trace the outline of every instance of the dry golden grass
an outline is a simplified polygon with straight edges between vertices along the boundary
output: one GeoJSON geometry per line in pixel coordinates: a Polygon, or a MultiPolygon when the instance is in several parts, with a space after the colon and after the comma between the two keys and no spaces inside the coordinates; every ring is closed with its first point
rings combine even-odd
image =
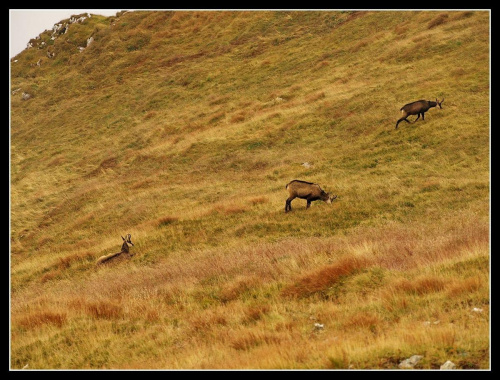
{"type": "Polygon", "coordinates": [[[490,299],[489,12],[474,11],[260,12],[167,12],[129,12],[110,18],[96,16],[72,28],[65,37],[49,43],[57,55],[40,67],[29,66],[46,53],[44,49],[27,49],[11,64],[11,87],[32,93],[34,98],[24,102],[18,95],[11,96],[11,368],[52,369],[393,369],[414,353],[425,356],[417,368],[436,369],[448,359],[462,369],[490,369],[490,299]],[[339,195],[331,206],[317,200],[307,211],[305,201],[295,200],[293,212],[285,214],[286,184],[293,179],[310,180],[339,195]],[[400,107],[411,100],[446,97],[442,110],[431,110],[423,120],[394,129],[400,107]],[[123,234],[132,233],[134,258],[96,269],[95,259],[119,251],[123,234]],[[75,46],[93,32],[94,44],[80,54],[75,46]],[[475,104],[464,112],[462,104],[475,104]]]}

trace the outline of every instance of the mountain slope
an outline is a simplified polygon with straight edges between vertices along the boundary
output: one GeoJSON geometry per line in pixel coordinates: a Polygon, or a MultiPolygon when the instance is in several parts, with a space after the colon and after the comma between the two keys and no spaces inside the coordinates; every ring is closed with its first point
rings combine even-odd
{"type": "Polygon", "coordinates": [[[425,351],[422,368],[435,368],[449,359],[462,368],[489,368],[489,12],[383,12],[144,12],[124,12],[108,18],[94,15],[70,24],[65,34],[43,33],[11,63],[11,367],[19,368],[30,362],[30,368],[344,368],[393,368],[407,355],[425,351]],[[310,180],[339,196],[332,206],[316,202],[305,212],[305,201],[294,200],[292,213],[284,214],[285,186],[292,179],[310,180]],[[443,109],[431,109],[423,120],[394,129],[401,107],[412,100],[444,98],[443,109]],[[97,257],[118,251],[124,234],[131,233],[137,255],[129,261],[95,270],[97,257]],[[326,326],[315,331],[315,322],[326,326]],[[23,101],[22,92],[32,95],[23,101]]]}

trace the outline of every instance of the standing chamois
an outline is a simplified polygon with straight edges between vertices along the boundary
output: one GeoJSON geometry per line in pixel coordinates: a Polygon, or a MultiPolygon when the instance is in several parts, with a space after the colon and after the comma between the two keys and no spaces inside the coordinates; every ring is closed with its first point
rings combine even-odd
{"type": "Polygon", "coordinates": [[[329,204],[338,196],[336,195],[333,196],[321,189],[319,185],[314,183],[297,180],[294,180],[286,185],[286,190],[287,189],[289,193],[289,197],[286,201],[285,209],[285,213],[291,210],[291,201],[296,198],[306,199],[307,203],[306,210],[310,207],[311,202],[317,200],[322,200],[329,204]]]}
{"type": "Polygon", "coordinates": [[[418,115],[414,122],[414,123],[419,119],[421,114],[423,120],[425,120],[424,115],[430,108],[438,106],[442,109],[441,105],[444,100],[444,98],[439,102],[436,97],[436,101],[421,100],[406,104],[400,110],[402,113],[402,117],[397,121],[396,126],[396,130],[398,128],[398,124],[403,120],[410,123],[407,119],[408,116],[413,115],[418,115]]]}
{"type": "Polygon", "coordinates": [[[122,235],[123,243],[120,252],[115,253],[103,256],[102,256],[97,260],[96,265],[98,266],[109,261],[110,260],[119,256],[123,254],[129,258],[135,255],[129,252],[129,246],[134,246],[134,245],[131,241],[131,234],[127,234],[125,239],[122,235]]]}

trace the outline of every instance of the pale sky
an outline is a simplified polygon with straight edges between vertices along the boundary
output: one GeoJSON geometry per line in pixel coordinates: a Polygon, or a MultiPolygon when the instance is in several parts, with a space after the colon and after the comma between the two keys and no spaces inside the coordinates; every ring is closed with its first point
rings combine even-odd
{"type": "Polygon", "coordinates": [[[30,39],[34,38],[46,30],[51,30],[54,24],[73,15],[84,13],[96,14],[106,16],[114,16],[120,9],[34,9],[30,10],[22,9],[10,9],[9,12],[9,58],[13,57],[25,49],[30,39]]]}

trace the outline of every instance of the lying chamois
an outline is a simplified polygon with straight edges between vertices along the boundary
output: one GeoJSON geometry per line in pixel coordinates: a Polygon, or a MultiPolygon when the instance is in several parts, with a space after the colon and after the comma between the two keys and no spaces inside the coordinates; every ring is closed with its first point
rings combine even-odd
{"type": "Polygon", "coordinates": [[[123,254],[125,254],[125,256],[129,258],[135,255],[129,252],[129,246],[134,246],[134,245],[131,241],[131,234],[127,234],[125,239],[122,235],[123,243],[120,252],[102,256],[97,260],[96,265],[100,265],[123,254]]]}
{"type": "Polygon", "coordinates": [[[286,201],[285,212],[291,211],[291,201],[296,198],[306,199],[307,201],[306,210],[310,207],[311,202],[316,200],[320,200],[324,201],[329,204],[338,196],[336,195],[333,196],[321,189],[319,185],[314,183],[297,180],[294,180],[286,185],[286,190],[287,189],[289,193],[289,197],[286,201]]]}
{"type": "Polygon", "coordinates": [[[436,97],[436,101],[421,100],[404,105],[400,110],[402,113],[402,117],[397,121],[396,126],[396,130],[398,128],[398,124],[403,120],[410,123],[407,119],[408,116],[413,115],[418,115],[414,122],[415,123],[420,117],[421,114],[423,120],[425,120],[424,115],[430,108],[438,106],[442,109],[441,105],[444,100],[444,98],[439,102],[436,97]]]}

